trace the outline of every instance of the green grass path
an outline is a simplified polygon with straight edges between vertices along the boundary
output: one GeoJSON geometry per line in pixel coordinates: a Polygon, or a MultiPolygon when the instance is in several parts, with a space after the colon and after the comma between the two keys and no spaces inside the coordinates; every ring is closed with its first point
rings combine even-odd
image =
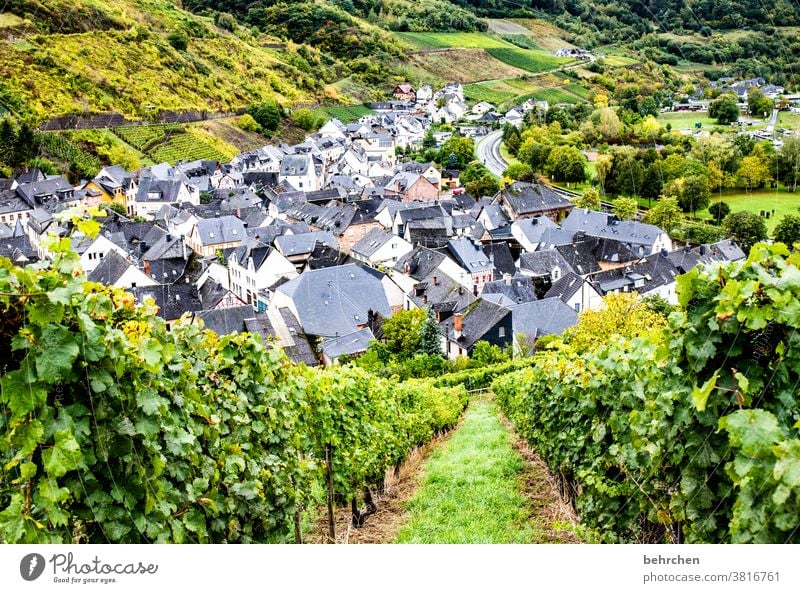
{"type": "Polygon", "coordinates": [[[471,405],[462,424],[445,444],[433,453],[424,466],[420,487],[408,504],[408,519],[398,532],[398,543],[534,543],[543,539],[532,519],[530,504],[520,491],[521,473],[524,468],[524,459],[512,448],[509,434],[499,419],[497,409],[493,403],[484,402],[471,405]]]}

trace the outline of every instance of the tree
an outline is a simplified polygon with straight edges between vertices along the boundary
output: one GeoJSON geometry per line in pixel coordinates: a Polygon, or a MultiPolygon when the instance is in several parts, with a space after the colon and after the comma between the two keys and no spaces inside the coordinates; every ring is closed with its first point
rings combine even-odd
{"type": "Polygon", "coordinates": [[[662,165],[661,161],[655,161],[645,168],[643,174],[640,189],[640,196],[646,197],[650,200],[658,198],[662,191],[663,187],[663,178],[662,165]]]}
{"type": "Polygon", "coordinates": [[[613,167],[613,160],[610,154],[599,154],[595,163],[595,168],[600,186],[605,192],[606,182],[610,174],[613,167]]]}
{"type": "Polygon", "coordinates": [[[761,186],[770,179],[770,171],[767,165],[757,156],[747,156],[742,159],[736,174],[739,179],[748,191],[753,188],[761,186]]]}
{"type": "Polygon", "coordinates": [[[428,309],[427,314],[420,331],[420,335],[419,346],[417,350],[417,354],[422,354],[430,356],[437,355],[441,357],[443,353],[441,345],[439,329],[432,309],[428,309]]]}
{"type": "Polygon", "coordinates": [[[423,149],[435,148],[437,143],[432,129],[428,129],[423,138],[422,145],[423,149]]]}
{"type": "Polygon", "coordinates": [[[272,132],[276,130],[280,123],[281,113],[281,109],[275,101],[267,101],[262,103],[250,106],[248,110],[249,113],[262,129],[272,132]]]}
{"type": "Polygon", "coordinates": [[[382,329],[385,346],[391,354],[402,360],[409,358],[420,351],[422,342],[423,328],[426,322],[427,316],[425,309],[415,309],[407,311],[400,311],[385,321],[382,329]]]}
{"type": "Polygon", "coordinates": [[[658,226],[669,234],[684,218],[677,200],[674,198],[665,197],[660,200],[651,208],[645,214],[643,220],[644,222],[658,226]]]}
{"type": "Polygon", "coordinates": [[[735,238],[746,254],[754,244],[767,238],[767,229],[764,220],[757,214],[750,212],[736,212],[728,215],[724,220],[723,225],[726,231],[735,238]]]}
{"type": "Polygon", "coordinates": [[[618,137],[622,131],[623,126],[616,112],[611,107],[607,107],[600,110],[599,124],[597,128],[604,139],[614,139],[618,137]]]}
{"type": "Polygon", "coordinates": [[[638,111],[641,116],[646,118],[649,116],[656,116],[658,113],[658,104],[652,96],[645,96],[639,101],[638,106],[638,111]]]}
{"type": "Polygon", "coordinates": [[[719,201],[712,204],[708,207],[709,212],[713,217],[717,225],[721,224],[723,220],[727,217],[731,210],[730,206],[724,201],[719,201]]]}
{"type": "Polygon", "coordinates": [[[579,183],[585,181],[586,177],[586,173],[585,166],[586,160],[582,153],[575,147],[565,146],[556,146],[551,150],[545,169],[554,181],[575,182],[579,183]]]}
{"type": "Polygon", "coordinates": [[[475,344],[470,354],[470,367],[481,367],[499,363],[508,360],[508,354],[496,345],[491,345],[488,341],[481,340],[475,344]]]}
{"type": "Polygon", "coordinates": [[[582,196],[577,197],[574,201],[577,207],[592,210],[599,211],[601,207],[600,193],[592,187],[588,187],[584,191],[582,196]]]}
{"type": "Polygon", "coordinates": [[[726,93],[722,95],[712,102],[709,107],[709,116],[716,119],[718,124],[722,125],[726,125],[737,121],[739,116],[739,109],[737,99],[735,95],[726,93]]]}
{"type": "Polygon", "coordinates": [[[663,315],[655,312],[635,293],[608,294],[603,300],[605,306],[598,310],[586,310],[580,314],[578,323],[565,331],[563,335],[565,341],[577,352],[583,353],[608,344],[610,337],[617,335],[629,338],[649,336],[657,340],[660,332],[666,325],[666,320],[663,315]]]}
{"type": "Polygon", "coordinates": [[[498,180],[488,172],[476,180],[468,183],[465,186],[466,192],[477,199],[484,196],[494,196],[501,189],[498,180]]]}
{"type": "Polygon", "coordinates": [[[787,214],[783,217],[776,226],[774,234],[775,241],[783,243],[791,248],[795,243],[800,242],[800,215],[787,214]]]}
{"type": "Polygon", "coordinates": [[[475,150],[474,141],[470,138],[459,136],[452,136],[442,144],[437,161],[442,164],[447,162],[450,167],[450,157],[454,154],[453,164],[454,168],[463,169],[475,158],[475,150]]]}
{"type": "Polygon", "coordinates": [[[189,38],[186,32],[181,28],[175,29],[168,34],[167,41],[173,48],[179,51],[185,51],[188,46],[189,38]]]}
{"type": "Polygon", "coordinates": [[[637,199],[621,197],[614,200],[612,209],[614,214],[621,220],[633,220],[638,212],[638,204],[637,199]]]}
{"type": "Polygon", "coordinates": [[[685,176],[681,194],[677,202],[684,212],[690,212],[694,213],[707,207],[709,203],[709,191],[707,178],[697,175],[685,176]]]}
{"type": "Polygon", "coordinates": [[[301,109],[297,109],[292,112],[292,120],[297,126],[305,131],[311,131],[316,127],[317,119],[313,112],[308,109],[303,108],[301,109]]]}
{"type": "Polygon", "coordinates": [[[240,117],[237,122],[238,127],[243,130],[257,133],[261,131],[261,127],[255,119],[248,112],[240,117]]]}
{"type": "Polygon", "coordinates": [[[759,117],[766,117],[775,107],[774,101],[765,96],[759,87],[751,86],[747,92],[748,114],[759,117]]]}
{"type": "Polygon", "coordinates": [[[539,172],[543,172],[553,146],[548,144],[542,143],[537,141],[532,138],[527,138],[520,146],[517,155],[518,160],[529,165],[533,171],[539,172]]]}
{"type": "Polygon", "coordinates": [[[786,186],[788,190],[792,192],[796,191],[800,180],[800,135],[795,134],[786,138],[778,156],[778,165],[780,180],[786,186]]]}
{"type": "Polygon", "coordinates": [[[523,177],[529,175],[532,171],[531,167],[525,163],[518,162],[510,164],[504,173],[504,177],[507,177],[513,180],[519,180],[523,177]]]}

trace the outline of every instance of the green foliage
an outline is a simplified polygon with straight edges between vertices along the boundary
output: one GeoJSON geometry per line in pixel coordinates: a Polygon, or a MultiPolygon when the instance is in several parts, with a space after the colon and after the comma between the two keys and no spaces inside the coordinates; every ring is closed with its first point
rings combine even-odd
{"type": "Polygon", "coordinates": [[[775,228],[774,235],[775,241],[782,242],[791,248],[795,243],[800,242],[800,216],[790,214],[784,216],[780,221],[775,228]]]}
{"type": "Polygon", "coordinates": [[[684,218],[680,208],[676,199],[674,198],[665,197],[660,200],[651,208],[646,212],[643,218],[644,222],[658,226],[669,234],[684,218]]]}
{"type": "Polygon", "coordinates": [[[454,158],[453,168],[464,169],[475,157],[475,148],[473,139],[461,136],[453,135],[446,141],[442,145],[439,151],[437,162],[444,164],[449,162],[452,154],[454,158]]]}
{"type": "Polygon", "coordinates": [[[169,333],[150,302],[136,307],[129,292],[86,281],[67,237],[50,244],[54,259],[45,265],[17,268],[5,259],[0,262],[0,306],[5,317],[27,320],[4,325],[3,348],[14,351],[0,382],[0,542],[38,542],[269,542],[290,540],[296,508],[314,503],[311,493],[321,476],[324,448],[333,447],[332,471],[336,492],[347,499],[383,478],[386,469],[403,460],[410,450],[456,422],[467,401],[464,389],[382,380],[354,367],[318,371],[291,364],[280,350],[266,347],[257,336],[242,334],[220,338],[194,324],[177,324],[169,333]]]}
{"type": "Polygon", "coordinates": [[[465,188],[466,192],[477,199],[484,196],[493,196],[500,191],[500,183],[493,175],[487,172],[476,180],[466,183],[465,188]]]}
{"type": "Polygon", "coordinates": [[[694,212],[705,209],[709,205],[710,195],[708,181],[705,177],[698,175],[690,175],[683,179],[681,190],[678,200],[678,204],[683,212],[694,212]]]}
{"type": "Polygon", "coordinates": [[[525,163],[516,162],[509,165],[504,173],[504,177],[506,177],[515,180],[519,180],[529,178],[532,172],[531,167],[525,163]]]}
{"type": "Polygon", "coordinates": [[[712,204],[708,207],[709,212],[713,217],[716,224],[721,224],[722,222],[727,216],[731,211],[730,205],[723,201],[719,201],[712,204]]]}
{"type": "Polygon", "coordinates": [[[175,49],[179,51],[185,51],[188,46],[189,38],[186,32],[182,29],[175,29],[167,35],[166,39],[169,44],[175,49]]]}
{"type": "Polygon", "coordinates": [[[746,252],[756,243],[767,239],[767,232],[766,225],[763,219],[757,214],[749,212],[736,212],[728,215],[724,220],[723,225],[726,231],[731,235],[735,237],[742,249],[746,252]]]}
{"type": "Polygon", "coordinates": [[[613,213],[621,220],[633,220],[638,212],[638,202],[633,198],[628,198],[620,197],[613,201],[613,213]]]}
{"type": "Polygon", "coordinates": [[[601,204],[600,195],[598,191],[592,187],[588,187],[584,191],[582,195],[574,199],[576,207],[583,208],[596,211],[600,210],[601,204]]]}
{"type": "Polygon", "coordinates": [[[305,131],[310,131],[320,126],[321,122],[320,118],[314,115],[312,111],[308,109],[298,109],[292,112],[292,121],[299,127],[305,131]]]}
{"type": "Polygon", "coordinates": [[[731,94],[723,94],[709,104],[709,116],[716,119],[718,124],[722,125],[726,125],[737,121],[739,116],[739,109],[736,96],[731,94]]]}
{"type": "Polygon", "coordinates": [[[497,345],[492,345],[485,341],[481,340],[476,343],[470,355],[470,363],[478,368],[501,363],[508,361],[510,357],[509,353],[505,351],[497,345]]]}
{"type": "Polygon", "coordinates": [[[554,56],[548,53],[522,49],[501,47],[489,47],[486,51],[495,58],[512,66],[534,73],[557,69],[561,65],[568,60],[554,56]]]}
{"type": "Polygon", "coordinates": [[[237,124],[239,128],[245,131],[260,133],[262,129],[261,125],[248,113],[247,113],[238,118],[237,124]]]}
{"type": "Polygon", "coordinates": [[[627,542],[788,543],[798,541],[800,480],[796,471],[800,460],[797,433],[798,402],[793,394],[800,367],[800,343],[793,328],[800,322],[800,281],[797,254],[789,255],[786,246],[757,244],[746,261],[697,267],[678,279],[681,309],[672,314],[660,340],[613,338],[591,352],[577,352],[568,346],[537,353],[534,367],[498,378],[492,385],[498,401],[515,426],[571,491],[583,525],[602,541],[627,542]]]}
{"type": "Polygon", "coordinates": [[[179,161],[190,161],[200,159],[205,159],[228,162],[235,152],[234,148],[195,127],[172,124],[164,125],[134,126],[117,127],[113,129],[114,133],[131,145],[144,153],[156,163],[167,162],[173,165],[179,161]]]}
{"type": "Polygon", "coordinates": [[[248,108],[248,112],[261,128],[268,131],[273,132],[277,129],[280,123],[281,111],[277,103],[273,101],[269,101],[258,104],[252,105],[248,108]]]}
{"type": "Polygon", "coordinates": [[[674,238],[692,244],[709,244],[714,243],[724,238],[727,234],[726,230],[717,226],[699,223],[688,223],[682,225],[671,233],[674,238]]]}

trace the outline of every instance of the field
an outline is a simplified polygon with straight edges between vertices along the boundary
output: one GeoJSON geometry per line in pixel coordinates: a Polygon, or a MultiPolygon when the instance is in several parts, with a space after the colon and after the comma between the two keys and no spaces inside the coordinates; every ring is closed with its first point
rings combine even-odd
{"type": "Polygon", "coordinates": [[[497,90],[483,83],[469,84],[464,87],[465,99],[476,102],[488,102],[497,106],[511,100],[518,95],[514,92],[510,92],[497,90]]]}
{"type": "Polygon", "coordinates": [[[516,32],[520,32],[524,31],[535,38],[536,43],[545,49],[551,51],[555,51],[562,48],[571,48],[576,46],[568,41],[570,34],[545,21],[534,19],[512,19],[507,21],[499,20],[489,20],[490,29],[495,30],[495,27],[507,27],[506,23],[519,27],[521,31],[517,30],[516,32]]]}
{"type": "Polygon", "coordinates": [[[236,118],[226,119],[222,119],[210,120],[192,125],[226,142],[234,147],[239,151],[246,151],[255,149],[264,145],[267,141],[264,137],[259,134],[242,130],[236,124],[236,118]]]}
{"type": "Polygon", "coordinates": [[[544,88],[522,96],[518,98],[518,102],[523,102],[531,98],[539,100],[545,100],[551,105],[562,103],[573,104],[582,102],[582,98],[578,97],[575,95],[560,88],[544,88]]]}
{"type": "Polygon", "coordinates": [[[681,130],[694,129],[696,122],[700,122],[703,128],[708,128],[717,127],[716,120],[708,117],[707,113],[675,112],[660,113],[657,118],[658,122],[664,126],[669,122],[674,130],[681,130]]]}
{"type": "Polygon", "coordinates": [[[414,54],[408,57],[411,63],[428,71],[446,73],[449,80],[465,83],[494,79],[519,76],[525,74],[525,71],[502,62],[483,49],[473,48],[425,54],[414,54]]]}
{"type": "Polygon", "coordinates": [[[800,113],[780,112],[776,128],[783,128],[796,131],[800,131],[800,113]]]}
{"type": "Polygon", "coordinates": [[[555,69],[566,63],[572,61],[568,58],[561,58],[553,56],[543,52],[536,52],[532,50],[527,50],[519,48],[492,47],[486,50],[488,53],[499,60],[520,69],[536,73],[555,69]]]}
{"type": "Polygon", "coordinates": [[[173,165],[179,161],[189,161],[199,159],[206,159],[226,162],[239,152],[237,147],[214,135],[202,127],[196,126],[166,125],[155,125],[151,126],[130,126],[114,128],[114,132],[126,142],[144,153],[155,163],[167,162],[173,165]]]}
{"type": "MultiPolygon", "coordinates": [[[[581,102],[583,98],[576,92],[571,92],[571,88],[579,85],[571,84],[564,87],[559,86],[559,77],[550,75],[528,79],[508,79],[482,82],[464,86],[465,95],[468,99],[476,101],[487,101],[496,105],[501,105],[505,106],[515,102],[522,102],[530,98],[546,100],[551,104],[562,103],[568,103],[572,104],[581,102]]],[[[579,87],[584,95],[589,95],[591,91],[579,87]]]]}
{"type": "MultiPolygon", "coordinates": [[[[733,212],[744,211],[759,213],[763,210],[770,212],[770,218],[764,220],[770,233],[772,233],[777,223],[785,214],[797,214],[800,206],[800,193],[792,193],[781,187],[777,189],[768,188],[753,190],[749,193],[741,189],[733,190],[723,190],[721,194],[717,192],[712,195],[711,202],[722,201],[727,202],[733,212]]],[[[697,213],[698,218],[710,218],[709,211],[705,210],[697,213]]]]}
{"type": "Polygon", "coordinates": [[[513,49],[517,46],[503,40],[498,36],[481,33],[441,33],[419,32],[405,32],[396,34],[418,50],[452,48],[479,48],[483,49],[501,47],[513,49]]]}

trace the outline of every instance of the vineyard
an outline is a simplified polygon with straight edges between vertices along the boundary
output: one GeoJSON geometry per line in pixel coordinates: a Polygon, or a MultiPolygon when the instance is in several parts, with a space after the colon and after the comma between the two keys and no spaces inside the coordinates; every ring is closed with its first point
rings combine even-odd
{"type": "Polygon", "coordinates": [[[81,175],[85,177],[92,177],[102,168],[102,164],[97,157],[87,152],[77,144],[73,142],[63,135],[52,133],[38,133],[37,138],[41,147],[45,152],[73,168],[81,175]]]}
{"type": "MultiPolygon", "coordinates": [[[[245,333],[221,338],[191,323],[168,330],[151,305],[136,307],[129,292],[85,281],[69,238],[52,240],[53,261],[46,266],[20,268],[3,259],[0,263],[0,305],[3,320],[0,348],[8,366],[0,382],[0,542],[300,542],[303,510],[326,502],[332,518],[338,504],[352,504],[354,522],[363,522],[373,506],[371,494],[379,488],[386,471],[400,464],[411,450],[456,423],[467,403],[463,386],[435,388],[424,382],[397,384],[355,368],[316,370],[291,364],[281,350],[263,344],[259,338],[245,333]],[[358,507],[362,494],[368,510],[358,507]],[[315,492],[325,491],[323,502],[315,492]]],[[[78,225],[89,234],[91,222],[78,225]]]]}
{"type": "Polygon", "coordinates": [[[226,162],[230,160],[236,151],[224,143],[220,146],[221,141],[198,129],[181,125],[171,124],[163,125],[133,126],[118,127],[113,129],[114,133],[131,145],[145,154],[156,163],[165,162],[175,165],[178,161],[191,161],[201,159],[215,160],[221,162],[226,162]]]}
{"type": "Polygon", "coordinates": [[[551,70],[557,68],[569,60],[565,58],[556,57],[545,53],[529,50],[516,48],[496,47],[489,47],[486,51],[495,58],[510,65],[527,71],[536,73],[551,70]]]}
{"type": "Polygon", "coordinates": [[[339,119],[342,123],[347,124],[356,121],[363,116],[373,113],[371,109],[365,105],[349,105],[345,106],[334,106],[322,107],[313,111],[327,117],[339,119]]]}
{"type": "Polygon", "coordinates": [[[719,266],[699,266],[678,279],[680,310],[671,314],[667,328],[634,338],[617,337],[577,349],[570,341],[544,350],[530,368],[495,379],[493,389],[503,410],[558,477],[564,494],[573,502],[589,539],[606,542],[735,543],[797,543],[800,539],[800,408],[795,390],[800,380],[800,339],[795,331],[800,324],[800,255],[779,244],[756,244],[747,260],[719,266]]]}

